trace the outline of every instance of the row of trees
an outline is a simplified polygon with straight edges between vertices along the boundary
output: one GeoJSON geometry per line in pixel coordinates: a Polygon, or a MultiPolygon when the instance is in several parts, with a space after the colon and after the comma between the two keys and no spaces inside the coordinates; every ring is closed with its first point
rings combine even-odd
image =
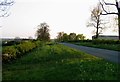
{"type": "MultiPolygon", "coordinates": [[[[38,25],[38,28],[36,34],[38,40],[45,41],[50,41],[50,35],[49,31],[50,33],[49,26],[47,23],[40,23],[42,24],[38,25]]],[[[84,40],[85,38],[86,37],[82,34],[70,33],[68,36],[68,34],[63,32],[59,32],[57,36],[57,41],[69,41],[80,40],[84,40]]]]}
{"type": "Polygon", "coordinates": [[[57,41],[69,41],[80,40],[84,40],[85,38],[86,37],[82,34],[78,34],[78,35],[75,33],[70,33],[68,36],[68,34],[63,32],[59,32],[57,37],[57,41]]]}

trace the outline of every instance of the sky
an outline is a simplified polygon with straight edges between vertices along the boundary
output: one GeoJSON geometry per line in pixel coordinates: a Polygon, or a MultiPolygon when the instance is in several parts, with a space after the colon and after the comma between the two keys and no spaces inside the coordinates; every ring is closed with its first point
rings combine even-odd
{"type": "MultiPolygon", "coordinates": [[[[0,37],[5,38],[12,38],[16,37],[27,38],[30,36],[34,38],[35,38],[35,34],[38,27],[37,26],[41,23],[45,22],[49,25],[50,33],[52,39],[56,38],[58,32],[60,32],[64,31],[64,32],[69,34],[70,33],[82,34],[86,36],[86,38],[91,39],[92,35],[94,35],[92,32],[93,28],[87,27],[86,26],[86,25],[90,18],[90,12],[93,7],[97,5],[98,0],[15,0],[15,4],[9,9],[10,16],[6,17],[0,19],[0,27],[1,33],[0,37]]],[[[110,29],[109,29],[102,33],[105,35],[118,35],[118,33],[114,32],[110,29]]]]}

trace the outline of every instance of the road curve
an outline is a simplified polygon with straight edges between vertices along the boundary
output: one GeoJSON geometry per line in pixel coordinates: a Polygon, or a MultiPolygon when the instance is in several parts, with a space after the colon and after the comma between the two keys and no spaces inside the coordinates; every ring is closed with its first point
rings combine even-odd
{"type": "Polygon", "coordinates": [[[84,46],[80,46],[68,43],[59,43],[69,47],[79,50],[80,50],[86,53],[99,57],[103,58],[112,62],[119,63],[120,65],[120,52],[116,51],[109,50],[96,48],[88,47],[84,46]]]}

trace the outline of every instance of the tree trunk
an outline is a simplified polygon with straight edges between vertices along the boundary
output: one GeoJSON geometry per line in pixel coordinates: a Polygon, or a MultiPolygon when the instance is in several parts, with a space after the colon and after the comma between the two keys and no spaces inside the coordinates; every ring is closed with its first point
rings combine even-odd
{"type": "Polygon", "coordinates": [[[98,39],[98,26],[97,28],[96,35],[96,39],[98,39]]]}
{"type": "Polygon", "coordinates": [[[118,28],[119,36],[118,34],[119,37],[119,41],[120,39],[120,13],[119,11],[118,18],[118,28]]]}
{"type": "Polygon", "coordinates": [[[100,15],[98,15],[97,23],[96,32],[96,39],[98,39],[99,34],[98,29],[99,31],[99,21],[100,15]]]}
{"type": "Polygon", "coordinates": [[[119,4],[116,0],[116,5],[118,12],[118,32],[119,36],[118,34],[119,37],[119,41],[120,39],[120,11],[119,4]]]}

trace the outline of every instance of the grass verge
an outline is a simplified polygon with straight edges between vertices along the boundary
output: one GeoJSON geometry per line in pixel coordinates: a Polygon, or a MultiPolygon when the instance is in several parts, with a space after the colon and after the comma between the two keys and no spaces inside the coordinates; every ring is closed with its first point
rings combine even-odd
{"type": "Polygon", "coordinates": [[[35,50],[21,58],[17,60],[13,63],[9,64],[3,64],[3,76],[2,74],[3,80],[117,80],[118,78],[118,65],[104,60],[100,58],[93,56],[90,55],[76,50],[59,44],[54,44],[52,45],[48,45],[41,47],[36,48],[35,50]]]}

